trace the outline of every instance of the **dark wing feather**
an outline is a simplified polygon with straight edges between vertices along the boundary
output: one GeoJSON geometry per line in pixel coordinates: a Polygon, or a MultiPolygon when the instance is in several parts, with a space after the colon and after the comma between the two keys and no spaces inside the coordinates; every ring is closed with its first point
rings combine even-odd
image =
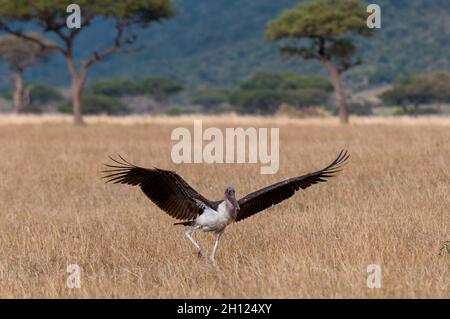
{"type": "Polygon", "coordinates": [[[131,164],[119,156],[122,162],[109,157],[115,164],[105,164],[109,169],[102,172],[107,174],[104,178],[109,182],[139,186],[146,196],[161,209],[173,217],[182,220],[188,220],[195,219],[203,210],[206,206],[213,207],[216,203],[208,200],[191,187],[186,181],[175,172],[156,168],[150,169],[137,166],[131,164]]]}
{"type": "Polygon", "coordinates": [[[349,157],[347,151],[342,150],[336,159],[331,164],[319,171],[301,176],[287,179],[285,180],[271,185],[249,194],[239,200],[240,209],[237,216],[236,221],[242,220],[281,202],[289,198],[294,195],[294,193],[300,189],[304,189],[319,182],[325,182],[327,177],[328,178],[332,177],[341,170],[340,169],[349,157]]]}

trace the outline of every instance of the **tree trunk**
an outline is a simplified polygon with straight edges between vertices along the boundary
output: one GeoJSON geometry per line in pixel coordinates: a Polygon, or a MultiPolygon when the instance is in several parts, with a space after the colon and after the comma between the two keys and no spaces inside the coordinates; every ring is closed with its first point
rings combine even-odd
{"type": "Polygon", "coordinates": [[[72,87],[71,91],[73,116],[74,116],[74,124],[76,125],[80,125],[84,124],[84,122],[82,112],[82,92],[83,88],[81,84],[78,79],[79,78],[72,78],[72,87]]]}
{"type": "Polygon", "coordinates": [[[87,74],[87,68],[82,66],[79,73],[77,72],[71,54],[66,57],[68,68],[72,78],[71,93],[72,103],[72,107],[74,119],[74,125],[84,125],[83,115],[82,94],[87,74]]]}
{"type": "Polygon", "coordinates": [[[30,102],[31,102],[30,94],[32,87],[33,86],[29,85],[27,87],[26,85],[23,91],[22,105],[24,111],[29,111],[30,102]]]}
{"type": "Polygon", "coordinates": [[[349,117],[347,105],[342,85],[340,73],[336,67],[328,60],[322,60],[322,62],[329,71],[331,75],[338,105],[339,109],[339,116],[341,124],[347,124],[349,120],[349,117]]]}
{"type": "Polygon", "coordinates": [[[19,113],[23,110],[23,105],[22,101],[23,95],[23,82],[22,75],[21,71],[15,71],[13,74],[14,86],[13,99],[14,109],[14,113],[18,114],[19,113]]]}

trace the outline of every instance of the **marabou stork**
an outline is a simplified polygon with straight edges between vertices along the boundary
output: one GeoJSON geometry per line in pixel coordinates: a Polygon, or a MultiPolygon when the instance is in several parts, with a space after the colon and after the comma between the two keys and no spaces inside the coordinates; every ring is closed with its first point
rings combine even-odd
{"type": "Polygon", "coordinates": [[[215,265],[215,256],[219,243],[220,238],[228,224],[238,222],[281,202],[293,196],[297,190],[306,188],[319,182],[325,182],[327,178],[335,176],[349,157],[347,151],[342,150],[333,162],[321,170],[301,176],[286,179],[253,192],[240,199],[236,200],[234,187],[226,187],[223,200],[213,201],[208,200],[194,189],[180,176],[175,172],[157,168],[145,168],[134,165],[128,162],[119,155],[120,161],[109,157],[115,164],[103,164],[109,168],[104,171],[107,182],[126,184],[134,186],[138,185],[147,197],[161,209],[171,216],[182,221],[174,224],[189,226],[185,234],[198,251],[198,256],[202,257],[202,250],[192,236],[194,231],[199,230],[216,232],[215,243],[210,258],[211,262],[215,265]]]}

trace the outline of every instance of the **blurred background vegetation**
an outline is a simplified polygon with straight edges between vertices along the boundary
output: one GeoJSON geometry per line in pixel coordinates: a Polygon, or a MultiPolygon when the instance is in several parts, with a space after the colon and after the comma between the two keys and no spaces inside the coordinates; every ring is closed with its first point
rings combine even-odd
{"type": "MultiPolygon", "coordinates": [[[[85,114],[120,114],[152,112],[174,114],[200,112],[213,114],[232,111],[240,113],[267,114],[283,113],[301,116],[308,115],[336,114],[333,90],[327,72],[318,61],[282,57],[279,52],[279,44],[267,41],[264,36],[268,22],[303,1],[295,0],[260,0],[256,1],[228,0],[201,1],[191,0],[174,0],[175,16],[147,28],[135,30],[138,40],[146,46],[136,53],[111,55],[90,69],[83,100],[85,114]],[[311,110],[320,108],[320,112],[311,110]]],[[[448,112],[450,57],[450,7],[447,0],[378,0],[382,10],[382,28],[374,31],[371,37],[350,37],[357,49],[356,56],[364,62],[342,75],[350,113],[363,115],[378,114],[423,114],[448,112]]],[[[23,71],[25,104],[21,112],[70,112],[70,78],[63,56],[53,55],[42,62],[37,63],[23,71]]],[[[77,64],[91,52],[93,46],[101,48],[114,39],[112,20],[95,18],[90,26],[80,33],[75,49],[77,64]]],[[[0,68],[0,91],[3,97],[0,103],[0,111],[7,112],[12,110],[12,82],[7,60],[3,59],[0,68]]],[[[39,32],[32,25],[26,31],[39,32]]],[[[48,35],[49,40],[57,42],[58,38],[48,35]]]]}

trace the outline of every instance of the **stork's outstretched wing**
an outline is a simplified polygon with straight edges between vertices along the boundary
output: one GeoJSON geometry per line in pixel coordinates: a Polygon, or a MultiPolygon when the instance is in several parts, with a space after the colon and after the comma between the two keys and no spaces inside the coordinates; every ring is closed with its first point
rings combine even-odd
{"type": "Polygon", "coordinates": [[[217,203],[208,200],[191,187],[186,181],[175,172],[156,168],[151,169],[139,167],[131,164],[119,156],[122,162],[109,157],[115,164],[105,164],[109,169],[102,172],[107,174],[104,178],[109,182],[133,185],[134,186],[138,185],[148,198],[153,202],[161,209],[173,217],[182,220],[188,220],[195,219],[203,210],[205,205],[213,208],[217,203]]]}
{"type": "Polygon", "coordinates": [[[349,157],[347,151],[342,150],[336,159],[331,164],[319,171],[301,176],[287,179],[285,180],[271,185],[249,194],[242,198],[238,201],[240,208],[236,220],[236,222],[251,216],[283,201],[291,197],[299,188],[304,189],[319,182],[325,182],[327,178],[335,176],[339,171],[349,157]]]}

